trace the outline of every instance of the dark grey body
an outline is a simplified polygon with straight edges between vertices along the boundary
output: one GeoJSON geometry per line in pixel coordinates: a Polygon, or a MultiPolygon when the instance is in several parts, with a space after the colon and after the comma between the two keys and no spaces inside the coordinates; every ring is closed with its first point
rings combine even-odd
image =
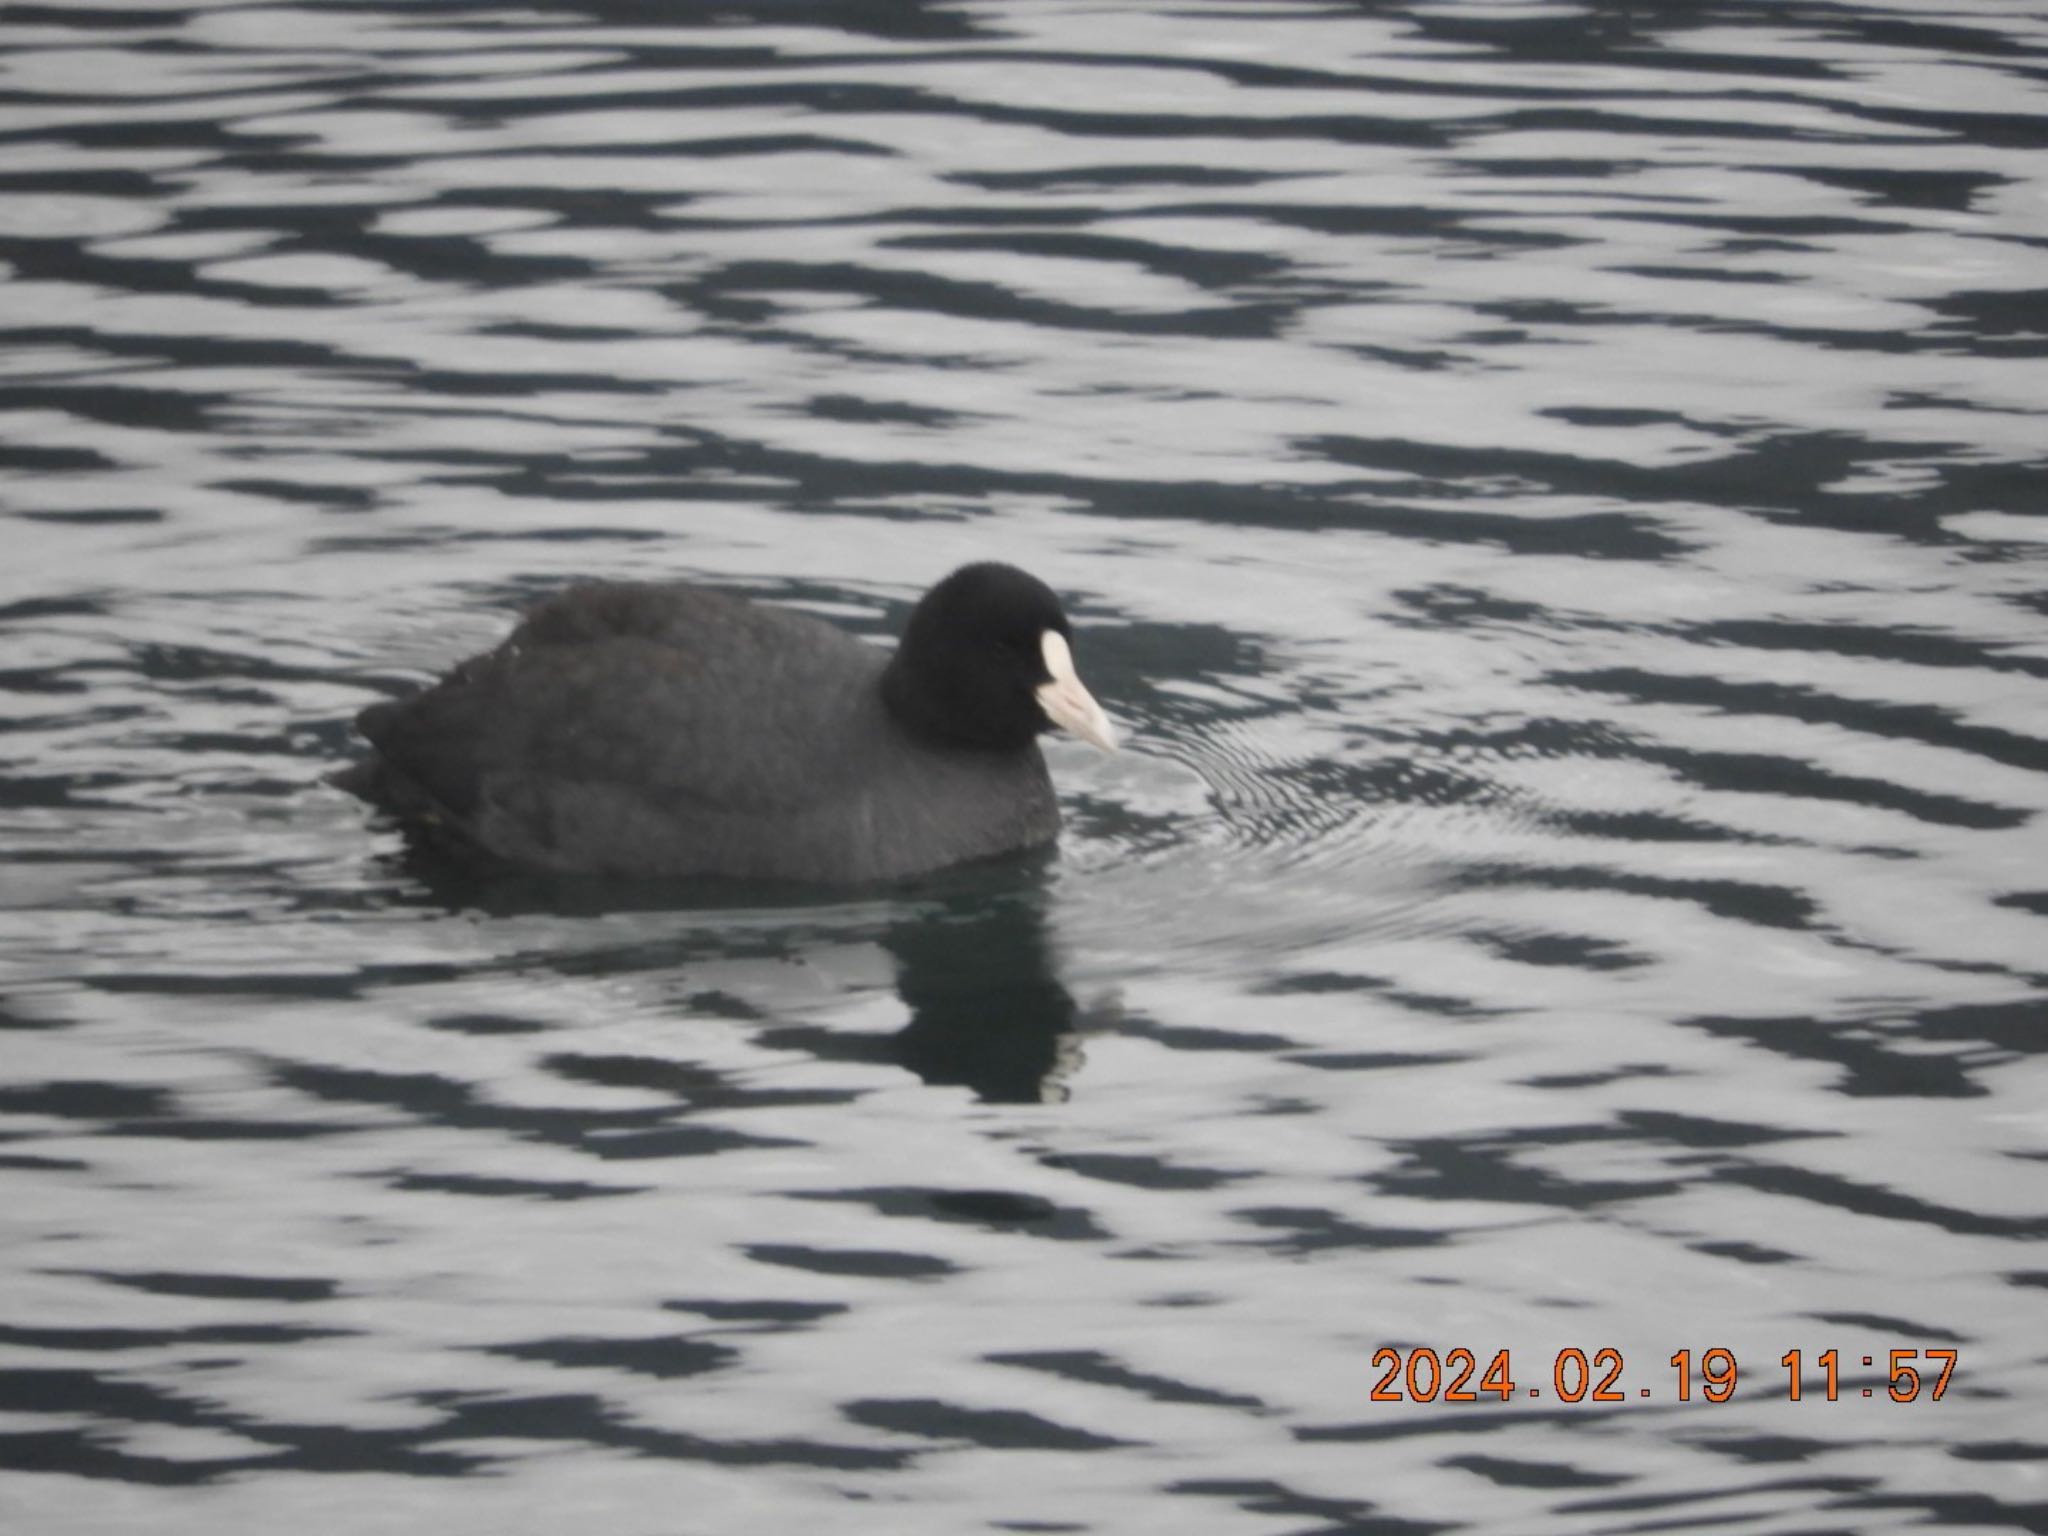
{"type": "Polygon", "coordinates": [[[914,738],[889,712],[879,688],[888,656],[818,619],[686,585],[580,585],[538,606],[500,648],[466,662],[418,697],[365,709],[357,723],[378,754],[342,779],[345,787],[514,863],[562,871],[644,876],[711,875],[836,882],[882,881],[1052,841],[1060,827],[1056,799],[1038,746],[989,750],[914,738]]]}

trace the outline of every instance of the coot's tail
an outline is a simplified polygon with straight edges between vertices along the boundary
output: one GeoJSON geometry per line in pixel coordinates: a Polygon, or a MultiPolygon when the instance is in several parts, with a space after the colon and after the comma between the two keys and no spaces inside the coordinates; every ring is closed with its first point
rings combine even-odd
{"type": "Polygon", "coordinates": [[[336,770],[327,776],[327,782],[344,791],[375,804],[385,804],[388,798],[383,789],[383,766],[380,759],[374,756],[336,770]]]}
{"type": "MultiPolygon", "coordinates": [[[[336,770],[328,776],[328,783],[374,804],[395,808],[396,793],[381,752],[374,752],[369,757],[336,770]]],[[[354,721],[355,729],[375,747],[381,745],[399,708],[398,702],[388,700],[372,704],[359,712],[354,721]]]]}

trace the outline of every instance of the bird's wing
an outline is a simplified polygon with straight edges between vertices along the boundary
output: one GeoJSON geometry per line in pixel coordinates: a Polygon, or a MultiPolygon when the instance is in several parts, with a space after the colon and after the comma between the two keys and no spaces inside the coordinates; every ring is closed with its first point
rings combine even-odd
{"type": "Polygon", "coordinates": [[[474,814],[486,796],[570,783],[606,786],[678,812],[693,805],[713,814],[796,813],[830,796],[847,771],[846,742],[883,660],[879,653],[822,621],[692,588],[586,585],[540,605],[499,649],[472,659],[415,699],[366,711],[360,723],[387,763],[459,817],[474,814]]]}

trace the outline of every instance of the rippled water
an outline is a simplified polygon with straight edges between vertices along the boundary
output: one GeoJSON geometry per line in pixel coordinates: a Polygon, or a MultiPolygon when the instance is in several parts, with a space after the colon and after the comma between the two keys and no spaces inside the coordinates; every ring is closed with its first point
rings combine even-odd
{"type": "Polygon", "coordinates": [[[1241,5],[184,5],[117,1],[0,8],[0,839],[0,1527],[10,1532],[742,1530],[1318,1532],[2047,1530],[2048,1237],[2048,561],[2048,14],[2015,3],[1241,5]],[[582,574],[690,576],[885,633],[931,578],[985,556],[1020,562],[1069,595],[1085,674],[1132,739],[1120,758],[1053,749],[1069,825],[1059,857],[832,900],[698,899],[463,881],[329,786],[355,710],[496,639],[519,604],[582,574]],[[1383,1348],[1511,1352],[1512,1399],[1374,1401],[1383,1348]],[[1557,1401],[1556,1354],[1621,1351],[1620,1401],[1557,1401]],[[1891,1401],[1888,1351],[1955,1351],[1941,1401],[1891,1401]],[[1732,1401],[1704,1400],[1712,1348],[1740,1364],[1732,1401]]]}

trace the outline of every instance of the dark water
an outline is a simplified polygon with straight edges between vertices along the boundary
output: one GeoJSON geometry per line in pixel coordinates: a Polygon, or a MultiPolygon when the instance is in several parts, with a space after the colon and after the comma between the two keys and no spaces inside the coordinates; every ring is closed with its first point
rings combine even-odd
{"type": "Polygon", "coordinates": [[[0,840],[0,1529],[11,1532],[1105,1531],[1305,1533],[2048,1530],[2048,872],[2048,14],[2024,4],[1390,5],[132,5],[0,7],[0,840]],[[1057,859],[829,900],[655,900],[458,882],[327,786],[354,710],[495,639],[518,604],[577,575],[688,575],[884,633],[935,575],[985,556],[1023,563],[1070,596],[1084,671],[1132,740],[1122,757],[1054,749],[1070,829],[1057,859]],[[1377,1349],[1512,1351],[1513,1400],[1374,1402],[1377,1349]],[[1620,1401],[1559,1403],[1553,1358],[1621,1351],[1620,1401]],[[1889,1350],[1957,1352],[1941,1401],[1891,1401],[1889,1350]],[[1732,1401],[1703,1398],[1712,1348],[1739,1362],[1732,1401]]]}

